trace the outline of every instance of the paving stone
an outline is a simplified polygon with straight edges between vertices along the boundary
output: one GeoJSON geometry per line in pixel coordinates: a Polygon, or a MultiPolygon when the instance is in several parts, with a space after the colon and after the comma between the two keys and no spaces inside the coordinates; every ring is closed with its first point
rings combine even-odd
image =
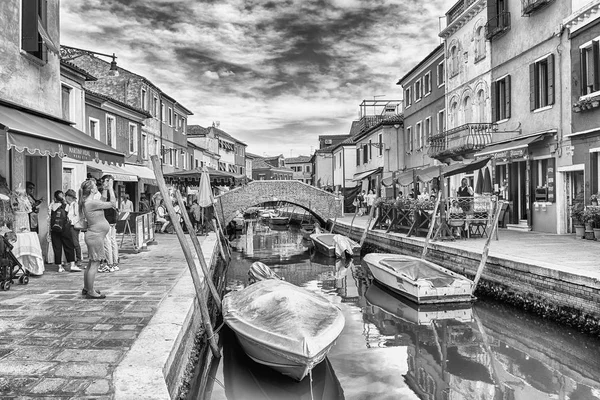
{"type": "Polygon", "coordinates": [[[56,392],[69,381],[65,379],[61,378],[42,378],[40,382],[35,385],[31,390],[32,393],[43,393],[41,394],[52,392],[56,392]]]}
{"type": "Polygon", "coordinates": [[[87,348],[92,347],[97,340],[95,339],[84,339],[70,338],[63,339],[54,345],[61,348],[87,348]]]}
{"type": "Polygon", "coordinates": [[[102,331],[107,331],[112,329],[113,327],[113,325],[107,324],[97,324],[92,328],[93,330],[102,331]]]}
{"type": "Polygon", "coordinates": [[[0,347],[0,358],[1,358],[7,355],[13,351],[12,349],[5,349],[0,347]]]}
{"type": "Polygon", "coordinates": [[[109,318],[103,322],[107,324],[111,324],[115,325],[116,324],[122,325],[133,324],[139,324],[143,322],[144,322],[144,318],[124,317],[112,317],[114,318],[109,318]]]}
{"type": "Polygon", "coordinates": [[[102,339],[134,339],[138,336],[138,332],[136,331],[107,331],[102,333],[102,339]]]}
{"type": "Polygon", "coordinates": [[[78,363],[72,363],[65,363],[58,365],[56,369],[52,372],[54,376],[63,377],[74,377],[78,378],[83,377],[107,377],[112,367],[108,364],[100,364],[78,363]]]}
{"type": "Polygon", "coordinates": [[[51,360],[58,350],[50,347],[28,346],[21,346],[4,359],[7,360],[19,360],[42,361],[46,361],[51,360]]]}
{"type": "Polygon", "coordinates": [[[97,379],[92,381],[85,391],[86,394],[97,395],[103,395],[108,394],[111,388],[110,387],[110,381],[105,379],[97,379]]]}
{"type": "Polygon", "coordinates": [[[49,337],[37,337],[29,336],[20,340],[19,343],[20,346],[39,346],[52,347],[59,341],[55,338],[49,337]]]}
{"type": "Polygon", "coordinates": [[[133,339],[109,339],[105,340],[100,340],[95,343],[94,343],[93,347],[100,348],[128,348],[133,345],[134,341],[133,339]]]}
{"type": "Polygon", "coordinates": [[[137,325],[121,325],[119,326],[115,326],[116,329],[121,330],[137,330],[142,328],[137,325]]]}
{"type": "Polygon", "coordinates": [[[68,334],[66,338],[69,339],[79,338],[86,339],[92,339],[100,337],[102,333],[103,332],[87,330],[89,331],[72,331],[68,334]]]}
{"type": "Polygon", "coordinates": [[[27,361],[21,361],[17,363],[10,360],[2,359],[0,362],[0,370],[3,375],[18,375],[22,376],[31,375],[39,375],[48,371],[54,367],[57,363],[49,362],[27,361]]]}
{"type": "Polygon", "coordinates": [[[0,377],[0,394],[4,400],[5,399],[5,395],[9,395],[22,392],[35,384],[39,379],[39,377],[0,377]]]}
{"type": "Polygon", "coordinates": [[[32,337],[59,338],[65,336],[69,333],[69,331],[52,329],[40,330],[37,329],[32,331],[30,335],[32,337]]]}
{"type": "Polygon", "coordinates": [[[123,351],[115,350],[76,349],[65,349],[55,356],[55,360],[60,361],[78,361],[94,363],[100,362],[101,363],[109,363],[118,361],[123,356],[123,351]]]}

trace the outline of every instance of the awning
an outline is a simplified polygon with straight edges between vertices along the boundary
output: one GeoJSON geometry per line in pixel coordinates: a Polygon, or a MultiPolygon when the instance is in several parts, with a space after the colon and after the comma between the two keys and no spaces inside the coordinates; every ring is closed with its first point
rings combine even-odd
{"type": "Polygon", "coordinates": [[[147,167],[139,165],[131,164],[125,164],[124,168],[128,173],[132,173],[138,177],[140,182],[147,184],[156,185],[156,179],[155,174],[153,170],[147,167]]]}
{"type": "Polygon", "coordinates": [[[414,169],[410,169],[396,175],[396,182],[401,186],[406,186],[410,185],[413,181],[415,172],[414,169]]]}
{"type": "Polygon", "coordinates": [[[459,163],[450,165],[434,166],[430,166],[422,168],[410,169],[396,175],[395,180],[400,186],[407,186],[413,183],[414,177],[423,182],[428,182],[440,176],[440,171],[446,177],[462,173],[474,171],[484,167],[489,161],[491,157],[486,157],[486,158],[465,164],[463,163],[459,163]]]}
{"type": "Polygon", "coordinates": [[[26,152],[33,155],[68,157],[82,161],[101,161],[107,163],[117,163],[121,164],[125,161],[123,154],[69,125],[52,119],[22,111],[2,105],[0,105],[0,129],[7,130],[7,144],[9,149],[13,148],[20,152],[26,152]]]}
{"type": "Polygon", "coordinates": [[[132,172],[128,171],[123,168],[118,166],[94,164],[91,165],[85,164],[93,169],[99,169],[102,171],[102,175],[112,175],[115,181],[130,182],[138,182],[138,176],[132,172]]]}
{"type": "MultiPolygon", "coordinates": [[[[202,168],[196,168],[192,170],[186,170],[169,173],[164,175],[165,178],[177,179],[200,180],[202,172],[202,168]]],[[[208,172],[211,179],[221,178],[234,180],[237,179],[241,179],[245,178],[245,175],[236,174],[225,171],[221,171],[217,170],[207,167],[208,172]]]]}
{"type": "Polygon", "coordinates": [[[416,173],[416,177],[423,182],[428,182],[434,179],[435,178],[439,177],[440,173],[440,166],[431,166],[420,169],[416,173]]]}
{"type": "Polygon", "coordinates": [[[525,154],[524,150],[532,143],[542,139],[545,134],[541,134],[532,136],[520,139],[516,139],[509,142],[502,143],[488,146],[474,156],[476,157],[487,156],[491,155],[495,158],[509,158],[518,156],[519,157],[525,154]]]}
{"type": "Polygon", "coordinates": [[[447,166],[442,167],[442,171],[445,177],[453,176],[458,174],[471,172],[482,168],[487,165],[491,158],[486,156],[486,158],[465,164],[461,163],[454,164],[447,166]]]}
{"type": "Polygon", "coordinates": [[[382,171],[382,166],[378,168],[374,169],[355,174],[352,180],[356,182],[361,181],[366,178],[374,174],[379,173],[382,171]]]}

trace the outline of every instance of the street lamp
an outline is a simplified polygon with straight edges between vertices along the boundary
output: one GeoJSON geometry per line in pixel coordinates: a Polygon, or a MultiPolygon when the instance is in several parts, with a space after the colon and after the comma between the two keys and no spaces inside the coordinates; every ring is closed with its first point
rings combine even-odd
{"type": "Polygon", "coordinates": [[[119,76],[115,52],[111,55],[78,48],[67,46],[61,45],[60,54],[62,61],[70,61],[85,55],[92,56],[97,55],[112,58],[109,69],[108,76],[119,76]]]}

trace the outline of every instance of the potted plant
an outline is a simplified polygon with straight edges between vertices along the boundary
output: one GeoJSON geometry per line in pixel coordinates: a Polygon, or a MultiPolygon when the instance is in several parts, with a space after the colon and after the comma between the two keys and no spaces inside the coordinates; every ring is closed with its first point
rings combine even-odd
{"type": "Polygon", "coordinates": [[[573,204],[570,208],[571,217],[573,221],[573,225],[576,233],[576,238],[583,238],[585,234],[584,217],[584,207],[581,201],[573,204]]]}
{"type": "Polygon", "coordinates": [[[597,206],[599,205],[599,201],[600,193],[598,194],[592,194],[590,198],[590,202],[591,206],[597,206]]]}
{"type": "Polygon", "coordinates": [[[586,208],[584,217],[586,220],[586,224],[589,224],[592,229],[594,233],[595,240],[600,240],[600,207],[596,206],[588,206],[586,208]]]}

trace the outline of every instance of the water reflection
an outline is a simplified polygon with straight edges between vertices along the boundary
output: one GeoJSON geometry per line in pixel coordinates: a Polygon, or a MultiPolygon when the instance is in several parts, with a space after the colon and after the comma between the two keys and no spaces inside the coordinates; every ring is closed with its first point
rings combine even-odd
{"type": "MultiPolygon", "coordinates": [[[[553,399],[576,400],[600,400],[600,342],[571,330],[500,305],[479,300],[473,307],[466,306],[438,307],[432,305],[418,306],[374,283],[357,259],[344,262],[313,253],[298,231],[275,231],[261,224],[252,226],[253,236],[241,238],[235,242],[238,249],[228,271],[228,286],[242,288],[247,284],[247,272],[251,262],[261,260],[290,282],[321,293],[340,306],[346,318],[346,326],[328,356],[328,363],[318,367],[329,387],[337,387],[349,399],[416,399],[439,400],[469,399],[488,400],[542,400],[553,399]]],[[[304,398],[283,396],[291,385],[300,392],[307,390],[275,372],[258,373],[258,365],[240,358],[244,354],[225,336],[225,355],[218,380],[225,381],[225,392],[220,392],[217,386],[211,399],[234,399],[255,397],[234,397],[248,384],[247,393],[264,393],[263,398],[304,398]],[[263,391],[252,391],[251,386],[263,391]]]]}
{"type": "Polygon", "coordinates": [[[254,362],[244,352],[232,331],[228,328],[223,331],[225,345],[223,351],[223,368],[225,392],[228,400],[261,400],[266,399],[273,400],[294,399],[319,400],[344,400],[344,393],[328,358],[312,369],[312,377],[308,377],[299,382],[287,377],[268,367],[254,362]]]}

